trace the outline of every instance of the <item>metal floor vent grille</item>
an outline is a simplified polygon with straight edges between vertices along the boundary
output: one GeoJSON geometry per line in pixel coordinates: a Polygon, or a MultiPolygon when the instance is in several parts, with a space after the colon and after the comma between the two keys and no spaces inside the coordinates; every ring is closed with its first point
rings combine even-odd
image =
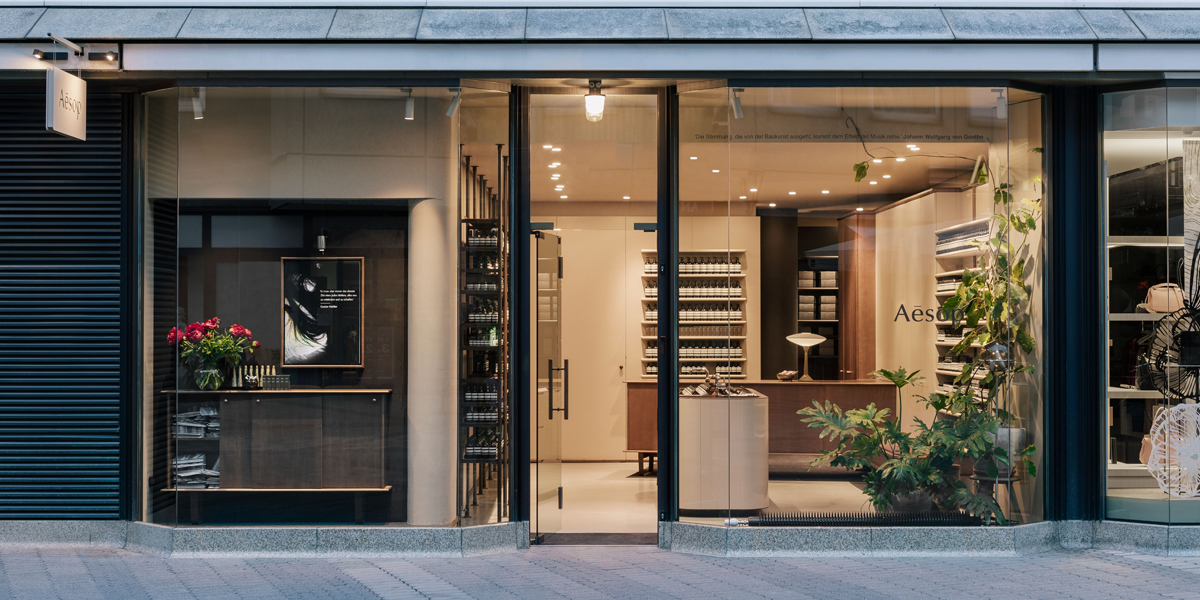
{"type": "Polygon", "coordinates": [[[869,513],[865,512],[821,513],[797,512],[799,513],[767,513],[746,519],[748,525],[752,527],[847,527],[860,526],[883,527],[918,526],[981,526],[983,523],[981,519],[962,512],[955,513],[939,512],[909,513],[869,513]]]}

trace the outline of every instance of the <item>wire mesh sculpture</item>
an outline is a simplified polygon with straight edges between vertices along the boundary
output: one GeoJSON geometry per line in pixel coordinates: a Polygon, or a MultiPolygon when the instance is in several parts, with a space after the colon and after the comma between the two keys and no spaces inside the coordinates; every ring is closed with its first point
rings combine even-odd
{"type": "Polygon", "coordinates": [[[1187,289],[1183,301],[1183,308],[1167,314],[1155,325],[1148,355],[1149,376],[1154,388],[1161,393],[1171,407],[1157,414],[1148,437],[1151,445],[1147,468],[1164,492],[1175,497],[1200,497],[1200,404],[1196,404],[1200,391],[1200,287],[1197,283],[1197,259],[1200,255],[1200,237],[1191,256],[1189,277],[1183,281],[1187,289]]]}

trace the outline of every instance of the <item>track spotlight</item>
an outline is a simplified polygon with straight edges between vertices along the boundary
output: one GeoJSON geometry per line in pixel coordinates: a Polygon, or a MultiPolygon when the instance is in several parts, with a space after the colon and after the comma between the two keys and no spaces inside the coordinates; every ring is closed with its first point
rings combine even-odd
{"type": "Polygon", "coordinates": [[[42,50],[38,49],[34,49],[33,52],[33,56],[38,59],[44,59],[45,55],[45,54],[42,50]]]}
{"type": "Polygon", "coordinates": [[[409,94],[405,101],[404,119],[410,121],[414,120],[415,106],[415,100],[412,96],[412,88],[402,88],[409,94]]]}
{"type": "Polygon", "coordinates": [[[114,51],[107,51],[105,52],[88,52],[87,57],[88,61],[102,61],[115,62],[118,57],[118,53],[114,51]]]}
{"type": "Polygon", "coordinates": [[[745,91],[744,88],[732,88],[732,102],[735,119],[740,119],[744,117],[741,101],[738,94],[745,91]]]}
{"type": "Polygon", "coordinates": [[[461,101],[461,88],[456,87],[447,89],[455,94],[446,112],[446,116],[453,117],[457,110],[461,101]]]}
{"type": "Polygon", "coordinates": [[[595,122],[600,121],[603,117],[605,97],[601,92],[601,80],[589,80],[589,93],[584,97],[585,101],[585,116],[588,121],[595,122]]]}
{"type": "Polygon", "coordinates": [[[1007,111],[1008,113],[1007,105],[1007,101],[1004,95],[1004,89],[1000,88],[1001,89],[992,89],[992,91],[998,94],[996,100],[996,119],[1003,120],[1007,119],[1007,111]]]}

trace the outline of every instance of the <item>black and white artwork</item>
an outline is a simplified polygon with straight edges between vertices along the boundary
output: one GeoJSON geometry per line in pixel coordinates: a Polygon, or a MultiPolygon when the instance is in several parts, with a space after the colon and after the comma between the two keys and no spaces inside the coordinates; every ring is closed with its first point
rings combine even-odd
{"type": "Polygon", "coordinates": [[[282,339],[283,367],[363,367],[363,258],[325,258],[282,258],[282,339]]]}

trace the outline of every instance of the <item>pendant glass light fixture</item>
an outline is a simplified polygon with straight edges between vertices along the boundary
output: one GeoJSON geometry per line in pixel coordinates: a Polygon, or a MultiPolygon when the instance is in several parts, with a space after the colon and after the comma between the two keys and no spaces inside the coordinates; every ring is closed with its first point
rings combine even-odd
{"type": "Polygon", "coordinates": [[[605,97],[601,92],[601,84],[600,80],[589,80],[589,93],[584,97],[585,103],[585,115],[588,121],[595,122],[600,121],[603,117],[605,97]]]}

